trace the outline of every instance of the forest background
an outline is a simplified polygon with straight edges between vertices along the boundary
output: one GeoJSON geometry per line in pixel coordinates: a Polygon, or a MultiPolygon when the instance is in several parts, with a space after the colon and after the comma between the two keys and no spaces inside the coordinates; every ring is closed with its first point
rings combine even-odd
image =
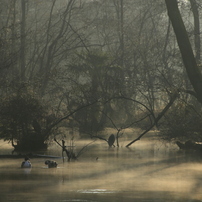
{"type": "MultiPolygon", "coordinates": [[[[81,137],[101,137],[99,132],[108,127],[117,129],[117,138],[125,128],[140,128],[147,131],[153,128],[159,130],[162,138],[169,141],[178,140],[185,141],[189,139],[196,141],[202,141],[202,133],[201,100],[199,94],[201,83],[200,78],[192,76],[192,71],[187,71],[185,59],[191,57],[182,54],[184,48],[180,48],[179,38],[180,32],[176,33],[169,11],[169,5],[179,8],[186,30],[186,35],[193,48],[194,60],[196,62],[195,75],[201,75],[201,32],[200,28],[202,3],[198,0],[181,1],[145,0],[58,0],[36,0],[32,1],[26,0],[0,0],[1,7],[0,46],[0,138],[12,142],[13,146],[25,149],[29,148],[36,149],[45,147],[46,143],[52,140],[59,134],[63,137],[69,134],[79,133],[81,137]],[[197,80],[197,84],[192,83],[197,80]]],[[[174,21],[179,24],[178,18],[174,21]]],[[[192,69],[192,64],[188,66],[192,69]]]]}

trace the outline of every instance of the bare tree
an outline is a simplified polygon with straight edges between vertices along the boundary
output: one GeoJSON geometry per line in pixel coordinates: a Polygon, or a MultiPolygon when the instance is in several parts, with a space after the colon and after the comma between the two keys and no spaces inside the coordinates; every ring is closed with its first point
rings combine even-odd
{"type": "Polygon", "coordinates": [[[194,56],[190,41],[189,40],[188,35],[179,10],[177,0],[165,0],[168,12],[168,15],[170,19],[175,33],[182,57],[183,62],[186,69],[187,74],[196,94],[196,96],[199,102],[202,103],[202,93],[201,89],[202,83],[202,75],[196,62],[196,60],[194,56]]]}

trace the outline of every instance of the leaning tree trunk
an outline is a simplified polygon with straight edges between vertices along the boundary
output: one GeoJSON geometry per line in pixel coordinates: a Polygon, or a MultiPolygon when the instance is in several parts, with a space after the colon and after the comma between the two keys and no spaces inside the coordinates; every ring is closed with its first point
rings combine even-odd
{"type": "Polygon", "coordinates": [[[189,40],[188,35],[179,10],[177,0],[165,0],[167,8],[169,18],[172,24],[175,33],[182,57],[183,62],[186,69],[187,74],[192,85],[196,93],[196,96],[199,102],[202,103],[202,75],[196,62],[191,45],[189,40]]]}
{"type": "Polygon", "coordinates": [[[200,31],[200,20],[198,8],[199,7],[196,1],[197,0],[190,0],[190,2],[191,6],[194,19],[194,40],[195,48],[196,56],[196,60],[197,64],[200,64],[201,56],[201,48],[200,31]]]}

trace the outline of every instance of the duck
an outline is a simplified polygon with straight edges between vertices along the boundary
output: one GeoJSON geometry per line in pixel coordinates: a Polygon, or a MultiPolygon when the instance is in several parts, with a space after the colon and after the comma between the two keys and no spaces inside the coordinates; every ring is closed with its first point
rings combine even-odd
{"type": "Polygon", "coordinates": [[[27,157],[25,157],[25,158],[21,165],[21,168],[31,168],[32,166],[29,158],[27,157]]]}
{"type": "Polygon", "coordinates": [[[47,166],[48,164],[48,168],[56,168],[57,167],[57,163],[54,161],[50,160],[46,160],[45,163],[47,166]]]}

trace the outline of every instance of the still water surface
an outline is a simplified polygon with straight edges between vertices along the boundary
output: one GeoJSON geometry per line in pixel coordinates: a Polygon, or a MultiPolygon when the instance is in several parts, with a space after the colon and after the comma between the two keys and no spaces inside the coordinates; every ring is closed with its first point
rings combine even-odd
{"type": "MultiPolygon", "coordinates": [[[[68,162],[63,163],[62,158],[56,159],[59,168],[48,169],[44,163],[47,158],[35,158],[31,159],[32,165],[32,169],[21,169],[20,166],[23,159],[0,159],[0,201],[59,201],[102,202],[106,201],[113,202],[124,201],[128,202],[132,201],[149,202],[173,202],[186,201],[193,202],[202,201],[202,161],[200,157],[195,158],[193,154],[187,154],[178,151],[178,149],[175,145],[165,144],[152,139],[144,138],[134,144],[128,149],[123,146],[119,148],[108,148],[106,144],[101,141],[97,141],[89,147],[87,151],[81,155],[78,161],[68,163],[68,162]]],[[[49,148],[48,154],[61,156],[61,150],[56,144],[49,148]]],[[[0,153],[10,152],[10,148],[6,146],[4,142],[0,142],[0,153]]],[[[78,141],[78,149],[91,141],[78,141]]]]}

